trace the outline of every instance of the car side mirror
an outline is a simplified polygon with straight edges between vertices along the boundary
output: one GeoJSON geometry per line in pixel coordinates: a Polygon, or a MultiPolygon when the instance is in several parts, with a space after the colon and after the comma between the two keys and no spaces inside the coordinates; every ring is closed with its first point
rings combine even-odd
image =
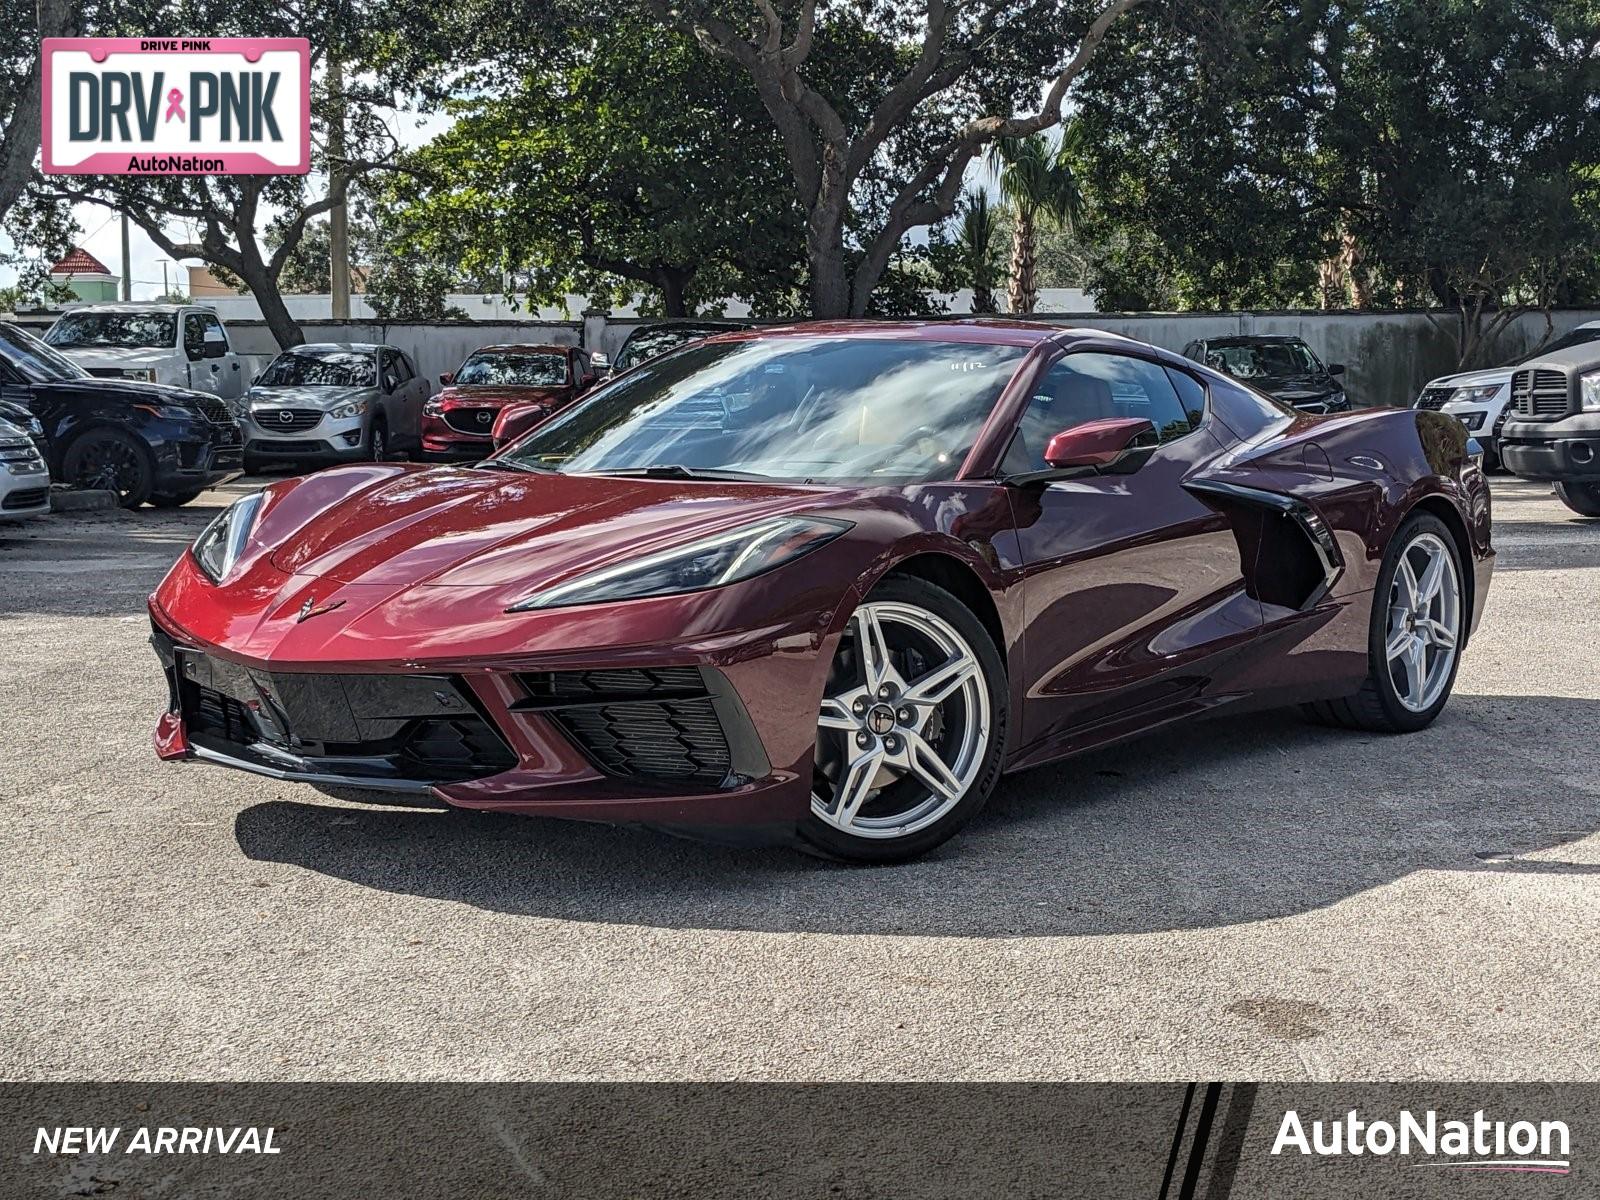
{"type": "Polygon", "coordinates": [[[218,359],[224,357],[228,350],[226,343],[222,340],[208,338],[203,345],[203,356],[207,359],[218,359]]]}
{"type": "Polygon", "coordinates": [[[454,383],[455,376],[453,372],[442,372],[439,377],[440,385],[448,387],[454,383]]]}
{"type": "Polygon", "coordinates": [[[1338,363],[1328,364],[1327,371],[1330,376],[1336,376],[1346,374],[1346,365],[1338,363]]]}
{"type": "Polygon", "coordinates": [[[1075,475],[1087,472],[1115,475],[1127,475],[1142,467],[1160,441],[1155,432],[1155,426],[1141,416],[1119,416],[1098,421],[1086,421],[1056,434],[1045,448],[1045,472],[1029,472],[1033,475],[1075,475]]]}
{"type": "Polygon", "coordinates": [[[596,352],[589,356],[590,365],[593,371],[598,374],[607,371],[610,367],[610,362],[608,358],[604,353],[596,352]]]}

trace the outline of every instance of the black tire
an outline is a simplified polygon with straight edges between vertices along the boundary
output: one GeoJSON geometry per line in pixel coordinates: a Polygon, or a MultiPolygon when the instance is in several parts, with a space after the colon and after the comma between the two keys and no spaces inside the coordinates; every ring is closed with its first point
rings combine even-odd
{"type": "Polygon", "coordinates": [[[1600,517],[1600,483],[1557,482],[1554,486],[1554,492],[1564,505],[1577,514],[1587,517],[1600,517]]]}
{"type": "Polygon", "coordinates": [[[990,732],[976,771],[962,798],[934,822],[906,836],[875,838],[850,834],[810,812],[797,829],[803,850],[825,857],[859,863],[884,864],[909,860],[927,853],[956,834],[980,812],[998,782],[1008,727],[1009,691],[1003,660],[983,623],[953,594],[927,581],[910,577],[889,577],[873,590],[866,602],[893,601],[916,606],[952,625],[978,660],[988,700],[990,732]]]}
{"type": "Polygon", "coordinates": [[[1444,522],[1429,513],[1414,513],[1401,524],[1387,550],[1372,596],[1368,649],[1369,674],[1354,696],[1302,705],[1302,711],[1309,720],[1323,725],[1374,732],[1403,733],[1419,731],[1432,723],[1448,702],[1459,666],[1470,617],[1465,571],[1456,541],[1444,522]],[[1401,700],[1390,671],[1386,648],[1388,629],[1389,599],[1402,554],[1423,534],[1431,534],[1442,542],[1456,568],[1458,581],[1458,643],[1441,695],[1424,710],[1408,708],[1401,700]]]}
{"type": "Polygon", "coordinates": [[[148,447],[130,434],[112,428],[95,428],[84,433],[70,444],[63,458],[63,480],[73,487],[114,491],[123,508],[136,508],[149,497],[153,486],[154,466],[148,447]]]}
{"type": "Polygon", "coordinates": [[[161,494],[152,494],[147,501],[152,507],[165,509],[181,507],[191,502],[201,494],[203,489],[197,489],[179,493],[161,494]]]}
{"type": "Polygon", "coordinates": [[[369,432],[368,457],[370,461],[377,462],[390,461],[391,450],[388,443],[388,433],[386,423],[380,415],[374,419],[369,432]]]}

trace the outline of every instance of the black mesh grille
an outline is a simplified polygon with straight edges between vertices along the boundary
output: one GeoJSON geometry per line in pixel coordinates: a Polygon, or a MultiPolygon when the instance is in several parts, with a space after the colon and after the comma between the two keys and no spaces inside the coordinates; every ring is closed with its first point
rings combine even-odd
{"type": "Polygon", "coordinates": [[[196,395],[185,399],[200,411],[207,421],[213,424],[222,425],[232,424],[233,419],[226,405],[220,400],[209,397],[196,395]]]}
{"type": "Polygon", "coordinates": [[[45,487],[33,489],[20,490],[10,493],[0,504],[0,509],[9,510],[17,510],[33,508],[48,501],[49,497],[49,489],[45,487]]]}
{"type": "Polygon", "coordinates": [[[520,677],[529,698],[524,707],[544,709],[570,739],[601,769],[614,776],[722,787],[733,770],[731,745],[701,669],[693,667],[649,667],[526,674],[520,677]]]}
{"type": "Polygon", "coordinates": [[[721,785],[731,771],[731,752],[711,699],[632,702],[563,709],[555,716],[560,725],[602,768],[615,775],[721,785]]]}
{"type": "Polygon", "coordinates": [[[325,414],[319,410],[284,408],[286,409],[258,409],[253,411],[252,416],[255,422],[262,430],[275,433],[280,431],[286,433],[301,432],[315,427],[321,423],[325,414]]]}
{"type": "Polygon", "coordinates": [[[403,738],[399,759],[407,775],[441,781],[470,778],[494,771],[506,770],[515,765],[515,757],[505,744],[481,718],[472,717],[444,720],[427,720],[416,723],[403,738]]]}
{"type": "Polygon", "coordinates": [[[1423,390],[1415,406],[1418,409],[1437,411],[1441,409],[1455,389],[1451,388],[1432,388],[1423,390]]]}
{"type": "Polygon", "coordinates": [[[455,431],[487,438],[491,434],[499,409],[486,407],[454,408],[445,411],[443,415],[447,425],[455,431]]]}

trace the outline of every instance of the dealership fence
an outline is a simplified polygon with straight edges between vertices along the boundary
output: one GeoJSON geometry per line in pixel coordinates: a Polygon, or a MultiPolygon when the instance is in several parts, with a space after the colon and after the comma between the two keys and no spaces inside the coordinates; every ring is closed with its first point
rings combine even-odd
{"type": "MultiPolygon", "coordinates": [[[[1347,365],[1346,389],[1356,404],[1401,406],[1410,402],[1427,380],[1452,372],[1455,362],[1450,313],[1408,310],[1384,312],[1263,311],[1230,313],[1052,313],[1031,318],[1055,327],[1087,327],[1111,331],[1180,352],[1192,340],[1242,334],[1295,335],[1304,339],[1326,362],[1347,365]]],[[[583,346],[614,357],[630,331],[648,318],[620,318],[592,311],[575,320],[448,321],[431,323],[313,320],[300,322],[307,341],[381,341],[406,351],[436,388],[439,373],[455,370],[474,348],[497,343],[540,343],[583,346]]],[[[236,349],[259,370],[277,350],[266,323],[257,320],[226,321],[236,349]]],[[[1507,361],[1538,345],[1547,332],[1543,314],[1521,315],[1502,335],[1490,360],[1507,361]]],[[[1558,310],[1550,317],[1556,337],[1582,322],[1600,320],[1600,310],[1558,310]]],[[[53,316],[16,317],[17,323],[41,332],[54,320],[53,316]]]]}

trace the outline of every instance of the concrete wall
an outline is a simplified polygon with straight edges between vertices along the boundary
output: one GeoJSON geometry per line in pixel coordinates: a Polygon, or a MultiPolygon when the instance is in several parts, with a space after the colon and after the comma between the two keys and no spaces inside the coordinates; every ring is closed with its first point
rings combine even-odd
{"type": "MultiPolygon", "coordinates": [[[[1301,336],[1325,361],[1347,365],[1346,388],[1356,404],[1401,406],[1410,402],[1429,379],[1454,371],[1455,360],[1448,314],[1434,314],[1438,326],[1422,311],[1354,313],[1276,312],[1214,314],[1176,314],[1040,313],[1034,319],[1053,326],[1106,329],[1177,351],[1194,339],[1235,334],[1288,334],[1301,336]]],[[[582,344],[614,357],[630,330],[645,319],[594,314],[568,321],[511,320],[380,325],[372,322],[303,321],[307,341],[382,341],[407,351],[436,389],[439,373],[454,370],[473,348],[499,342],[545,342],[563,345],[582,344]]],[[[1546,333],[1544,317],[1530,313],[1514,323],[1500,340],[1490,361],[1503,363],[1538,345],[1546,333]]],[[[227,321],[235,346],[258,370],[277,350],[262,321],[227,321]]],[[[1600,320],[1600,310],[1567,310],[1551,314],[1555,336],[1581,323],[1600,320]]],[[[17,317],[17,323],[42,333],[54,317],[17,317]]]]}

